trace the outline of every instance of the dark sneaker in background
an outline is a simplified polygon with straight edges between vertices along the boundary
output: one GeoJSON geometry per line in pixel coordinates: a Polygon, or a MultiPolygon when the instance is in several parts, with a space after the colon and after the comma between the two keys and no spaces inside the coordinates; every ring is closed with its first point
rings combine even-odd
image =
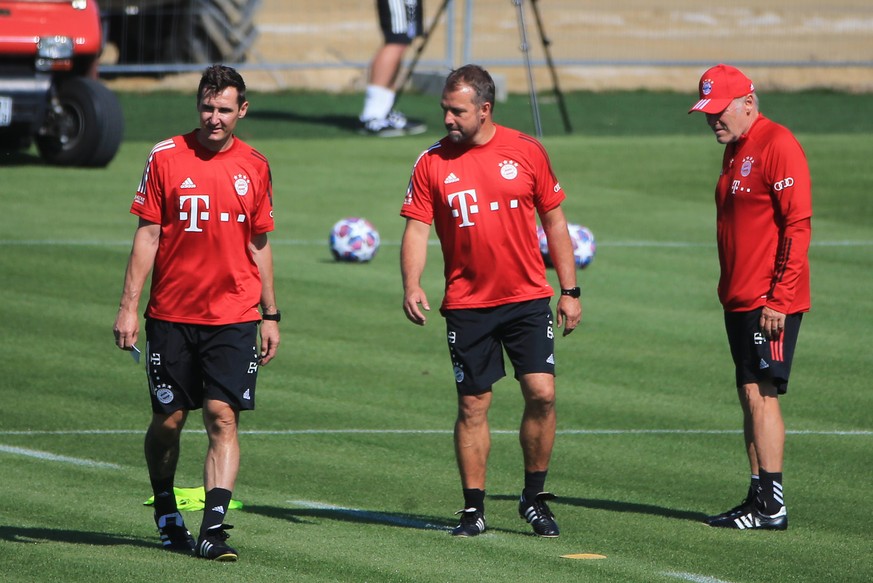
{"type": "Polygon", "coordinates": [[[391,111],[385,119],[374,119],[363,122],[359,132],[361,134],[382,137],[397,137],[413,135],[417,135],[425,132],[427,128],[423,122],[407,118],[401,112],[391,111]]]}

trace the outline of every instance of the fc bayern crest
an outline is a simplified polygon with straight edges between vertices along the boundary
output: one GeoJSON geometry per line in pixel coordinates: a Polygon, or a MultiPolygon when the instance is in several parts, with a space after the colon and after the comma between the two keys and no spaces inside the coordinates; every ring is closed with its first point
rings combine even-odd
{"type": "Polygon", "coordinates": [[[743,161],[741,168],[741,175],[744,177],[748,177],[752,170],[752,165],[754,161],[752,157],[746,157],[743,161]]]}
{"type": "Polygon", "coordinates": [[[508,180],[512,180],[516,178],[518,174],[518,163],[511,160],[505,160],[499,164],[500,169],[500,173],[503,178],[508,180]]]}
{"type": "Polygon", "coordinates": [[[236,193],[240,196],[244,196],[248,193],[250,181],[245,174],[234,175],[234,186],[236,193]]]}
{"type": "Polygon", "coordinates": [[[712,89],[712,81],[709,79],[705,79],[702,84],[701,87],[701,91],[703,96],[707,96],[711,93],[712,89]]]}

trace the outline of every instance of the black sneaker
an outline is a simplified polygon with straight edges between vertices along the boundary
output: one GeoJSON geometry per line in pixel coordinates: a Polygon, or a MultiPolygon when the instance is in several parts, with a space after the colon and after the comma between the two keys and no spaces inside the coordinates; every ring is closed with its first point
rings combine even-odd
{"type": "Polygon", "coordinates": [[[427,130],[426,125],[422,122],[406,118],[404,114],[392,110],[385,119],[373,119],[363,122],[359,132],[364,135],[369,135],[381,137],[396,137],[421,134],[427,130]]]}
{"type": "Polygon", "coordinates": [[[486,531],[486,525],[483,512],[475,508],[466,508],[455,513],[461,515],[460,522],[451,532],[452,536],[465,537],[469,537],[476,536],[486,531]]]}
{"type": "Polygon", "coordinates": [[[196,552],[199,557],[211,560],[226,562],[233,562],[238,560],[238,554],[236,550],[225,543],[229,536],[225,531],[233,528],[233,525],[224,524],[208,529],[205,534],[201,536],[197,543],[196,552]]]}
{"type": "Polygon", "coordinates": [[[560,533],[553,514],[545,501],[555,499],[556,495],[546,492],[541,492],[532,500],[527,500],[522,492],[519,502],[519,515],[530,523],[536,535],[549,538],[558,537],[560,533]]]}
{"type": "Polygon", "coordinates": [[[788,518],[786,506],[782,506],[776,514],[772,515],[768,515],[753,507],[749,509],[744,513],[738,515],[731,520],[724,520],[718,523],[710,523],[711,526],[744,530],[752,530],[756,529],[765,530],[786,530],[788,527],[788,518]]]}
{"type": "Polygon", "coordinates": [[[730,527],[735,519],[739,517],[747,514],[754,509],[754,499],[750,498],[746,498],[738,505],[723,513],[706,517],[703,521],[708,525],[716,527],[730,527]]]}
{"type": "Polygon", "coordinates": [[[165,550],[187,554],[193,554],[195,550],[195,541],[191,534],[187,529],[180,513],[176,513],[159,516],[155,515],[154,519],[159,532],[162,545],[165,550]]]}

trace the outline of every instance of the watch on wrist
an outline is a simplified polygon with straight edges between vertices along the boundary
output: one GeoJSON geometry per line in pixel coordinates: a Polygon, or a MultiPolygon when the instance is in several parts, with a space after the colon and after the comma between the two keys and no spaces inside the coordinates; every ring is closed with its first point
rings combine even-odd
{"type": "Polygon", "coordinates": [[[268,320],[277,322],[277,323],[281,321],[281,312],[277,310],[275,314],[262,314],[262,319],[264,320],[268,320]]]}
{"type": "Polygon", "coordinates": [[[567,289],[561,289],[561,295],[568,296],[575,298],[579,298],[581,294],[581,290],[579,286],[567,289]]]}

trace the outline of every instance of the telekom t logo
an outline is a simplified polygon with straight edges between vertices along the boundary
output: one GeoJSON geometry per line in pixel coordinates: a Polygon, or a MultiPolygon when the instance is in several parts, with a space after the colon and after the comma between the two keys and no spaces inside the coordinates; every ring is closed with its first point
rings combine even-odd
{"type": "Polygon", "coordinates": [[[462,220],[459,227],[468,227],[476,224],[470,220],[470,216],[479,212],[477,201],[477,197],[475,189],[449,194],[447,198],[449,206],[452,208],[452,216],[456,218],[460,216],[462,220]],[[468,196],[472,203],[468,205],[468,196]],[[457,209],[454,202],[457,201],[457,209]]]}
{"type": "Polygon", "coordinates": [[[209,195],[187,195],[180,197],[180,212],[179,217],[181,221],[189,221],[188,227],[184,230],[190,232],[203,232],[199,225],[199,221],[207,221],[209,218],[209,195]],[[190,200],[189,210],[185,210],[190,200]],[[202,202],[204,210],[201,210],[200,202],[202,202]]]}

